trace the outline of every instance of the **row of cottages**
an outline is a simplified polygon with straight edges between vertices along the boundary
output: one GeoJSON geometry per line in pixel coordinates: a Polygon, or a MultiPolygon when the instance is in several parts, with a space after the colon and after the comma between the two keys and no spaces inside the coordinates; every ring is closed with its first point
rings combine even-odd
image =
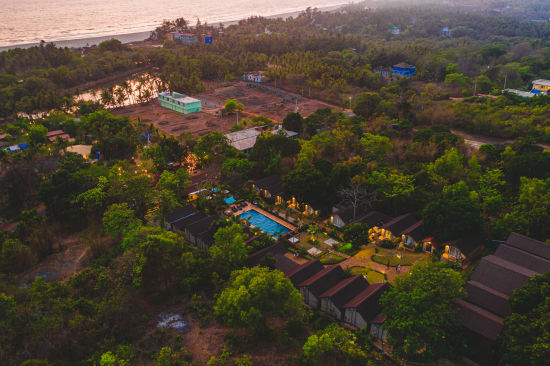
{"type": "Polygon", "coordinates": [[[465,286],[466,298],[457,302],[457,321],[469,330],[472,342],[481,347],[477,362],[486,363],[493,344],[503,327],[503,319],[511,314],[511,308],[508,300],[515,290],[524,286],[530,278],[550,271],[550,245],[516,233],[511,233],[505,242],[500,243],[495,253],[482,258],[465,286]]]}
{"type": "Polygon", "coordinates": [[[253,183],[252,188],[263,198],[276,204],[282,204],[286,203],[289,207],[301,212],[305,215],[318,216],[320,212],[321,205],[318,203],[300,203],[295,197],[285,198],[283,187],[283,181],[279,175],[273,175],[257,180],[253,183]]]}
{"type": "Polygon", "coordinates": [[[379,298],[388,288],[387,283],[380,283],[369,285],[362,275],[347,277],[340,265],[334,265],[325,267],[317,260],[311,260],[297,267],[286,275],[297,288],[298,288],[306,305],[310,307],[324,312],[336,320],[343,322],[357,328],[368,327],[380,312],[379,298]]]}
{"type": "Polygon", "coordinates": [[[212,227],[214,222],[221,218],[217,215],[209,216],[202,212],[198,211],[191,205],[184,205],[186,206],[176,208],[174,211],[167,215],[165,219],[168,230],[183,233],[188,240],[199,248],[208,249],[214,242],[214,235],[215,233],[212,227]]]}
{"type": "Polygon", "coordinates": [[[371,228],[369,232],[371,240],[375,241],[380,240],[399,240],[404,247],[413,250],[418,247],[422,247],[423,251],[431,253],[438,249],[442,249],[442,259],[447,261],[462,262],[477,257],[482,253],[484,246],[484,239],[478,236],[468,236],[452,241],[441,243],[434,238],[427,236],[423,228],[422,221],[415,219],[413,215],[409,213],[393,218],[377,211],[366,212],[360,207],[356,208],[343,206],[340,205],[333,207],[333,212],[330,218],[330,222],[337,227],[341,228],[353,223],[362,223],[367,225],[371,228]]]}

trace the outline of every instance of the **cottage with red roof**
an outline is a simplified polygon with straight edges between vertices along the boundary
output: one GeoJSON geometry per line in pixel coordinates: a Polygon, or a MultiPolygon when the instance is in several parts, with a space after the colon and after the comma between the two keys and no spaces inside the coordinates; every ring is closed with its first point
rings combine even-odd
{"type": "Polygon", "coordinates": [[[319,309],[321,302],[321,295],[341,281],[344,276],[344,272],[339,265],[335,265],[331,266],[328,266],[323,269],[297,286],[306,304],[307,305],[314,309],[319,309]]]}
{"type": "Polygon", "coordinates": [[[365,327],[369,326],[371,322],[375,319],[382,310],[379,301],[381,296],[388,288],[388,284],[385,282],[380,282],[369,286],[359,293],[352,299],[348,303],[343,306],[344,310],[344,322],[345,322],[359,329],[365,327]]]}
{"type": "Polygon", "coordinates": [[[325,312],[332,317],[339,321],[342,320],[344,312],[344,305],[358,294],[368,287],[368,283],[362,275],[356,275],[342,280],[338,283],[326,291],[321,296],[321,310],[325,312]]]}

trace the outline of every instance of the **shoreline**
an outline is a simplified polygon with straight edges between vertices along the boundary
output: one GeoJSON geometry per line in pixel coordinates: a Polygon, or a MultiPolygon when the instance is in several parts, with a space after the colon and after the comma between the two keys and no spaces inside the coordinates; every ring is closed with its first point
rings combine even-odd
{"type": "MultiPolygon", "coordinates": [[[[81,48],[96,45],[104,41],[113,39],[117,39],[124,44],[126,44],[145,41],[154,29],[150,29],[152,30],[139,32],[101,36],[46,42],[46,44],[53,43],[56,47],[81,48]]],[[[0,52],[18,48],[23,49],[41,45],[41,42],[35,42],[5,46],[0,46],[0,52]]],[[[269,19],[284,18],[295,17],[307,9],[305,8],[301,10],[276,14],[262,17],[269,19]]],[[[322,12],[328,12],[337,10],[352,3],[348,2],[336,5],[332,5],[316,8],[322,12]]],[[[226,26],[236,24],[241,20],[249,18],[247,17],[234,20],[215,22],[211,24],[215,27],[219,27],[220,23],[226,26]]]]}

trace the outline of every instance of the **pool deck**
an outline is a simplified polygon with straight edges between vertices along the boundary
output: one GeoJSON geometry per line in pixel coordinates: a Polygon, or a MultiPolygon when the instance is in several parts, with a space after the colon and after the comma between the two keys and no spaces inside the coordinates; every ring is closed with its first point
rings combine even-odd
{"type": "MultiPolygon", "coordinates": [[[[239,208],[237,212],[232,212],[235,216],[239,216],[241,214],[251,210],[255,210],[265,216],[271,219],[276,222],[292,231],[296,231],[296,227],[292,225],[272,214],[254,205],[249,202],[246,202],[247,206],[243,208],[239,208]]],[[[236,205],[231,205],[231,207],[235,206],[236,205]]]]}

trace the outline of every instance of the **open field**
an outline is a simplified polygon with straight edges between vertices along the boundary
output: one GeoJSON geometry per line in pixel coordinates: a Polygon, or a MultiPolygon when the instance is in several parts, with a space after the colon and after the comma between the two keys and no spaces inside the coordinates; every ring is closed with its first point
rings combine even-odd
{"type": "Polygon", "coordinates": [[[196,113],[185,115],[163,108],[156,102],[152,102],[147,105],[134,105],[113,111],[115,115],[127,116],[132,119],[138,119],[145,123],[151,123],[160,130],[169,135],[177,136],[185,131],[191,132],[195,135],[200,136],[213,131],[219,131],[226,134],[236,122],[236,117],[232,116],[220,118],[213,114],[205,112],[196,113]]]}
{"type": "Polygon", "coordinates": [[[201,136],[209,132],[216,131],[227,133],[232,126],[237,123],[237,116],[218,117],[216,113],[222,107],[227,99],[235,99],[244,104],[244,112],[240,114],[239,118],[259,116],[266,116],[279,124],[289,112],[296,110],[296,106],[301,114],[306,116],[320,108],[330,107],[338,110],[338,107],[316,100],[302,97],[282,90],[269,87],[255,88],[247,87],[246,82],[239,82],[232,85],[212,88],[205,92],[192,96],[199,99],[203,102],[203,112],[185,115],[163,108],[156,101],[146,105],[135,105],[113,110],[114,114],[125,116],[135,119],[139,118],[142,122],[151,123],[167,134],[176,136],[185,131],[201,136]]]}

